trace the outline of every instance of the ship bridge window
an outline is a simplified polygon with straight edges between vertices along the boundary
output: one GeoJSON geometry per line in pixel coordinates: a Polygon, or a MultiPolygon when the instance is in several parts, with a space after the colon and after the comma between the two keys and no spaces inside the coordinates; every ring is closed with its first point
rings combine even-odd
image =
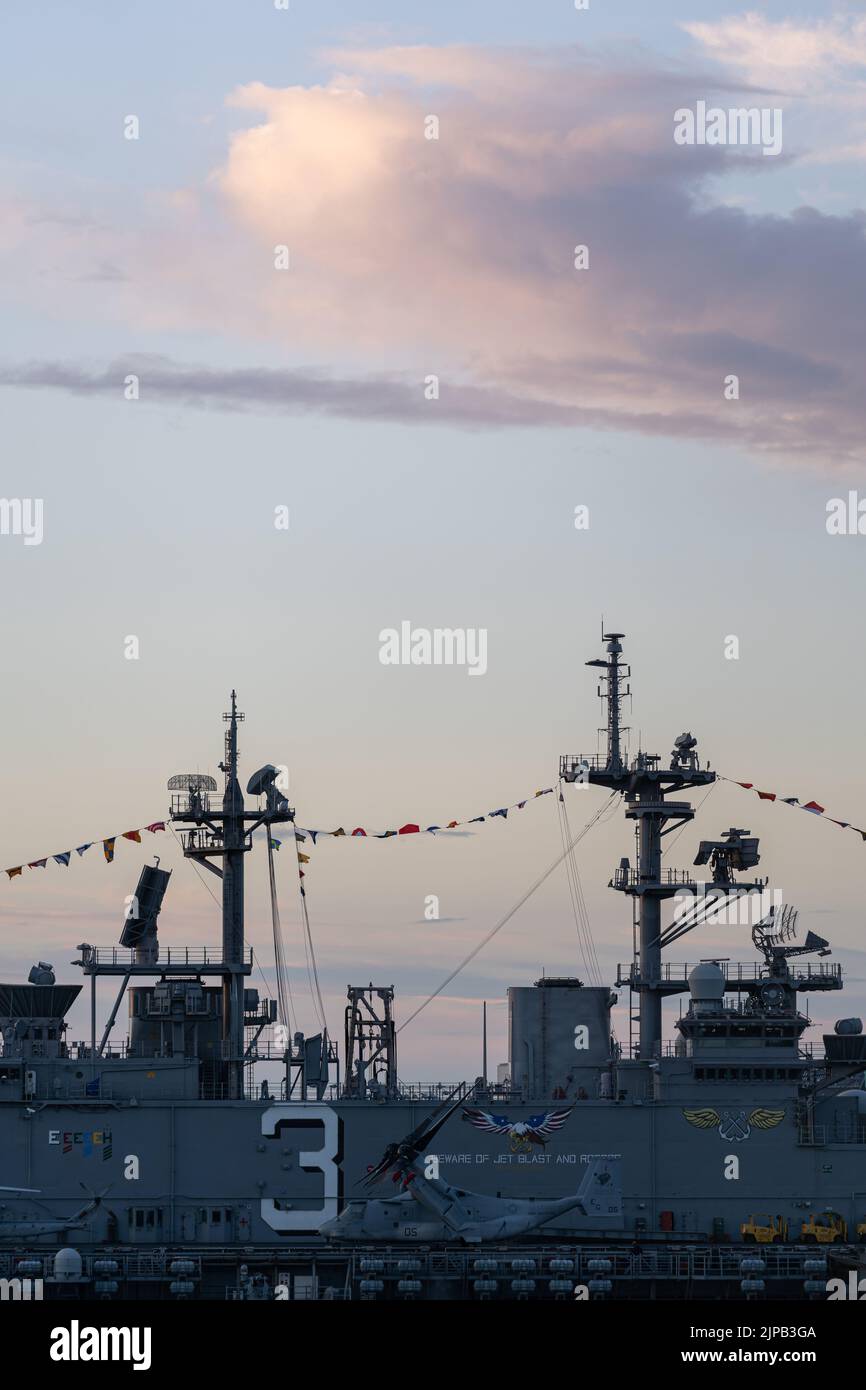
{"type": "Polygon", "coordinates": [[[186,989],[185,1006],[185,1010],[187,1014],[196,1014],[206,1012],[203,992],[200,986],[191,986],[186,989]]]}
{"type": "Polygon", "coordinates": [[[162,1208],[131,1208],[129,1212],[129,1219],[131,1227],[137,1231],[154,1231],[162,1226],[162,1208]]]}
{"type": "MultiPolygon", "coordinates": [[[[199,1222],[204,1225],[208,1224],[219,1225],[232,1220],[232,1209],[214,1208],[200,1208],[199,1213],[199,1222]]],[[[290,1205],[284,1205],[280,1203],[279,1199],[275,1199],[275,1205],[278,1210],[287,1210],[291,1209],[290,1205]]]]}
{"type": "Polygon", "coordinates": [[[734,1068],[695,1067],[694,1078],[699,1081],[798,1081],[802,1075],[799,1068],[746,1067],[734,1068]]]}

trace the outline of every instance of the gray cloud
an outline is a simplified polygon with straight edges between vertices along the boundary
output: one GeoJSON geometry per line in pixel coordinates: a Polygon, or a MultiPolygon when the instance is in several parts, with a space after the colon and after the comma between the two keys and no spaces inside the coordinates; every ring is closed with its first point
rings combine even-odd
{"type": "Polygon", "coordinates": [[[0,365],[0,384],[119,399],[126,372],[141,376],[141,402],[213,410],[321,413],[344,419],[481,428],[544,427],[628,431],[659,437],[713,440],[821,464],[866,458],[866,214],[831,216],[805,206],[783,217],[713,202],[714,179],[732,173],[766,182],[793,156],[765,159],[758,150],[674,145],[673,112],[700,99],[740,105],[782,100],[705,69],[629,63],[620,55],[421,47],[339,55],[352,87],[271,89],[254,82],[233,95],[233,105],[259,114],[233,139],[223,167],[212,175],[206,212],[195,189],[174,223],[170,212],[123,256],[128,233],[100,240],[96,269],[92,242],[81,243],[94,298],[102,293],[132,321],[221,333],[249,341],[301,342],[327,362],[384,362],[384,370],[258,367],[224,368],[132,353],[106,366],[46,360],[0,365]],[[419,137],[418,114],[434,89],[444,135],[435,149],[419,137]],[[273,245],[292,245],[292,274],[274,281],[273,245]],[[590,269],[578,272],[571,262],[576,243],[590,246],[590,269]],[[440,399],[425,400],[424,376],[440,375],[440,399]],[[739,377],[739,400],[725,400],[724,380],[739,377]]]}
{"type": "MultiPolygon", "coordinates": [[[[79,396],[122,399],[124,378],[129,374],[139,375],[142,403],[209,410],[323,414],[350,419],[402,424],[456,426],[473,429],[549,427],[632,430],[651,435],[699,438],[722,437],[759,447],[766,440],[732,422],[727,428],[713,414],[684,411],[669,414],[567,405],[492,388],[442,381],[440,400],[425,401],[421,379],[412,382],[387,376],[341,377],[300,370],[265,368],[223,369],[178,363],[166,357],[149,355],[122,358],[103,369],[88,369],[69,362],[35,361],[20,365],[0,364],[0,386],[60,390],[79,396]]],[[[792,431],[783,447],[793,450],[805,443],[792,431]]],[[[688,351],[682,343],[671,358],[688,351]]],[[[542,379],[547,372],[541,367],[533,375],[542,379]]]]}

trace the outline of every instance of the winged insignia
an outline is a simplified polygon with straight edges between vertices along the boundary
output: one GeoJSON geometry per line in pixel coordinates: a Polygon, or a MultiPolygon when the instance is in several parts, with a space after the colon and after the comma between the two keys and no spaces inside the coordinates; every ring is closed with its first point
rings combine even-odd
{"type": "Polygon", "coordinates": [[[764,1130],[774,1128],[784,1119],[785,1110],[774,1110],[759,1108],[751,1112],[749,1119],[750,1123],[760,1129],[764,1130]]]}
{"type": "Polygon", "coordinates": [[[785,1111],[758,1107],[751,1111],[747,1118],[745,1110],[734,1113],[726,1110],[721,1115],[713,1108],[687,1109],[682,1110],[683,1117],[691,1124],[698,1128],[705,1129],[717,1127],[720,1137],[728,1141],[740,1142],[748,1139],[751,1133],[752,1126],[764,1130],[774,1128],[784,1119],[785,1111]]]}
{"type": "Polygon", "coordinates": [[[527,1122],[513,1122],[506,1116],[492,1114],[476,1108],[464,1108],[463,1119],[481,1130],[506,1136],[510,1139],[512,1152],[528,1151],[532,1145],[544,1146],[547,1142],[547,1137],[561,1129],[574,1107],[533,1114],[527,1122]]]}
{"type": "Polygon", "coordinates": [[[684,1109],[682,1113],[687,1121],[698,1128],[706,1129],[720,1125],[721,1116],[713,1109],[705,1108],[703,1109],[684,1109]]]}

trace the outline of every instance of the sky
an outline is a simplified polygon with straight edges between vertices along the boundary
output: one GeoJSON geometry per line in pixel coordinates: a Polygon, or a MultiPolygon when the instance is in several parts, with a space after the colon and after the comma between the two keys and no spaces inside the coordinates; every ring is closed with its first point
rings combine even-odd
{"type": "MultiPolygon", "coordinates": [[[[6,5],[0,54],[3,498],[42,501],[41,543],[1,533],[5,864],[15,866],[164,817],[171,774],[218,765],[229,690],[239,690],[243,779],[266,761],[287,766],[300,825],[382,828],[476,816],[555,783],[560,753],[595,750],[600,712],[588,660],[600,654],[601,621],[624,632],[633,672],[632,744],[665,754],[687,728],[716,769],[861,823],[864,535],[828,533],[831,499],[864,496],[866,11],[859,5],[679,3],[495,4],[154,3],[146,11],[106,3],[6,5]],[[487,668],[382,665],[379,633],[401,625],[486,630],[487,668]],[[675,143],[675,112],[699,104],[782,112],[783,146],[675,143]]],[[[323,840],[311,851],[306,894],[330,1029],[339,1038],[348,984],[393,984],[405,1020],[562,851],[556,798],[551,796],[459,836],[323,840]]],[[[0,977],[20,980],[37,957],[73,981],[76,942],[113,945],[142,864],[155,852],[174,872],[160,923],[165,945],[202,945],[219,937],[214,902],[168,834],[34,870],[0,884],[0,977]]],[[[761,836],[762,868],[809,927],[830,938],[851,982],[844,999],[814,998],[815,1031],[866,1007],[861,891],[866,841],[722,781],[668,853],[670,866],[690,867],[698,842],[736,824],[761,836]]],[[[550,974],[584,974],[566,875],[560,868],[458,978],[399,1035],[400,1078],[453,1081],[481,1071],[481,1000],[489,1000],[492,1061],[506,1057],[505,989],[550,974]]],[[[632,840],[620,815],[589,832],[577,861],[606,982],[631,953],[629,906],[604,886],[632,840]]],[[[314,1030],[293,866],[281,850],[278,882],[299,1027],[314,1030]]],[[[260,850],[248,859],[248,936],[260,965],[251,983],[273,982],[266,870],[260,850]]],[[[678,945],[678,959],[752,955],[744,928],[717,927],[678,945]]],[[[567,790],[572,829],[594,815],[603,793],[567,790]]],[[[71,1035],[85,1036],[85,1012],[77,1005],[71,1035]]]]}

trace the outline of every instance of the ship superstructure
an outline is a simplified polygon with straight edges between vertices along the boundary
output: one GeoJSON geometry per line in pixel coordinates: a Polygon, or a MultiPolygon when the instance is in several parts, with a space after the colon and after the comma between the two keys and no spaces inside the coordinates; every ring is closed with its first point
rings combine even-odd
{"type": "Polygon", "coordinates": [[[695,818],[691,796],[716,780],[690,731],[677,737],[670,757],[625,753],[621,713],[629,679],[620,633],[610,632],[599,667],[606,713],[604,753],[562,757],[561,786],[582,782],[618,796],[635,836],[635,859],[622,858],[609,883],[633,908],[633,957],[609,987],[564,974],[509,988],[509,1061],[501,1080],[411,1085],[398,1078],[395,991],[388,985],[349,986],[343,1054],[324,1029],[310,1038],[287,1030],[281,999],[262,998],[249,982],[253,961],[245,936],[244,857],[260,844],[268,854],[274,890],[272,829],[295,821],[273,764],[256,771],[240,791],[237,698],[227,711],[222,799],[212,776],[180,773],[168,783],[184,855],[221,885],[221,937],[213,949],[163,945],[158,926],[171,875],[157,863],[144,866],[116,947],[81,944],[77,964],[91,990],[90,1039],[69,1041],[66,1018],[82,984],[57,984],[52,966],[41,961],[26,984],[0,985],[0,1151],[4,1154],[0,1260],[7,1275],[37,1275],[63,1297],[271,1297],[277,1284],[298,1297],[570,1297],[581,1279],[599,1296],[678,1296],[702,1279],[708,1295],[819,1297],[828,1260],[853,1260],[866,1222],[866,1039],[859,1019],[840,1019],[819,1050],[807,1042],[806,994],[843,987],[828,941],[810,931],[799,943],[794,909],[768,900],[768,880],[752,876],[760,861],[758,838],[740,826],[700,843],[690,869],[665,865],[666,838],[695,818]],[[733,937],[747,924],[758,959],[749,962],[697,954],[690,964],[668,960],[669,947],[723,916],[733,937]],[[118,987],[109,1018],[98,1026],[96,981],[111,976],[118,987]],[[618,1043],[612,1023],[618,988],[628,992],[630,1037],[618,1043]],[[664,1000],[681,1000],[671,1039],[664,1038],[664,1000]],[[111,1042],[124,1000],[129,1012],[128,1038],[111,1042]]]}

